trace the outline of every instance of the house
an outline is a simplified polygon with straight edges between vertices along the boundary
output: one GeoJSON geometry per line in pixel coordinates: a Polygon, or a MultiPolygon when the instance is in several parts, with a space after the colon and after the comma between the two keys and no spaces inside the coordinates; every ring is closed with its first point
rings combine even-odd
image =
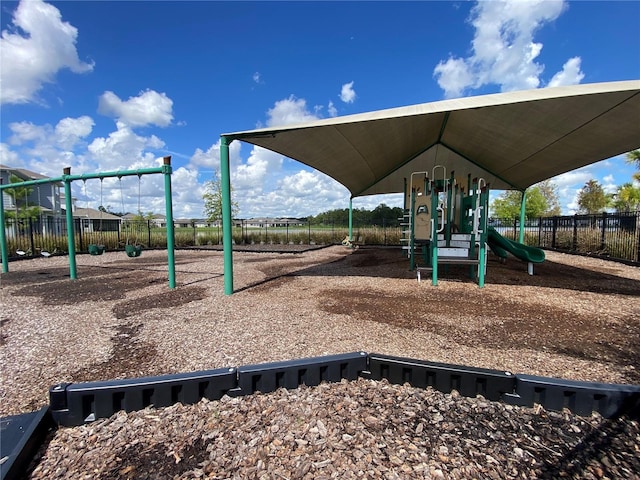
{"type": "MultiPolygon", "coordinates": [[[[31,227],[37,232],[59,234],[64,231],[64,212],[62,205],[64,198],[64,186],[62,182],[54,182],[34,185],[26,187],[27,195],[23,196],[13,194],[13,189],[2,189],[4,211],[19,213],[17,211],[39,206],[37,217],[30,220],[31,227]]],[[[13,167],[0,164],[0,176],[3,186],[14,182],[10,181],[15,177],[23,181],[42,180],[48,177],[26,169],[13,167]]],[[[7,229],[7,235],[18,235],[18,226],[16,222],[13,227],[7,229]]],[[[21,192],[17,186],[17,192],[21,192]]],[[[25,227],[20,227],[21,231],[25,227]]]]}
{"type": "MultiPolygon", "coordinates": [[[[64,186],[63,182],[52,182],[28,186],[28,194],[23,199],[19,194],[17,200],[12,193],[12,189],[3,189],[2,192],[5,211],[10,212],[32,207],[39,207],[38,217],[29,221],[34,231],[44,234],[63,234],[66,230],[65,218],[66,216],[64,186]]],[[[74,223],[85,232],[110,231],[119,231],[121,218],[103,211],[87,208],[76,208],[74,198],[72,200],[74,223]]],[[[48,177],[26,169],[0,165],[0,174],[4,185],[9,184],[14,176],[24,181],[39,180],[46,180],[48,177]]],[[[11,234],[13,228],[6,231],[11,234]]],[[[25,227],[20,227],[22,231],[25,227]]]]}
{"type": "Polygon", "coordinates": [[[274,218],[263,217],[259,218],[255,218],[247,219],[242,221],[245,227],[261,228],[286,227],[293,226],[300,227],[306,225],[306,221],[301,220],[296,218],[274,218]]]}
{"type": "Polygon", "coordinates": [[[164,228],[167,226],[166,221],[166,216],[161,214],[153,214],[150,220],[152,225],[156,227],[164,228]]]}
{"type": "Polygon", "coordinates": [[[74,221],[81,229],[85,233],[115,231],[119,231],[121,222],[122,221],[121,217],[103,211],[90,208],[75,208],[73,213],[74,221]]]}
{"type": "MultiPolygon", "coordinates": [[[[29,191],[28,195],[23,198],[18,198],[17,203],[10,189],[5,189],[2,191],[5,211],[14,211],[19,208],[39,206],[41,211],[41,216],[45,218],[49,217],[58,218],[62,215],[61,200],[64,198],[63,191],[64,186],[62,182],[55,182],[48,184],[41,184],[28,187],[29,191]]],[[[24,181],[39,180],[46,179],[49,177],[25,169],[12,167],[0,164],[0,175],[3,185],[10,184],[13,176],[17,177],[24,181]]]]}

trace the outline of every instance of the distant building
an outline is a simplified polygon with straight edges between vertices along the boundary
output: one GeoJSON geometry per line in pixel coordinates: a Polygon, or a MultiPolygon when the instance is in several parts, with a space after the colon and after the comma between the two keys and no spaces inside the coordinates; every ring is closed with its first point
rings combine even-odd
{"type": "MultiPolygon", "coordinates": [[[[20,201],[22,205],[17,205],[14,197],[11,193],[11,189],[3,189],[2,193],[5,212],[17,212],[18,208],[40,207],[39,214],[33,225],[34,229],[42,233],[51,233],[58,234],[62,233],[64,213],[61,205],[64,200],[63,187],[63,182],[53,182],[29,186],[30,194],[20,201]]],[[[10,184],[12,176],[18,177],[23,181],[27,181],[47,179],[48,177],[26,169],[13,167],[0,164],[0,176],[3,185],[10,184]]],[[[14,227],[7,226],[6,231],[8,235],[17,235],[17,223],[13,223],[14,227]]]]}
{"type": "Polygon", "coordinates": [[[293,226],[300,227],[306,225],[306,221],[295,218],[290,218],[284,217],[278,218],[262,217],[257,218],[252,218],[238,221],[242,223],[240,224],[248,227],[259,228],[282,227],[293,226]]]}
{"type": "Polygon", "coordinates": [[[84,233],[101,232],[108,232],[119,231],[122,218],[112,214],[90,208],[75,208],[73,214],[74,220],[84,233]]]}
{"type": "MultiPolygon", "coordinates": [[[[56,219],[62,215],[62,208],[61,202],[64,198],[63,189],[64,186],[62,182],[54,182],[49,184],[34,185],[30,187],[31,192],[24,200],[25,206],[36,206],[40,207],[42,216],[45,218],[51,217],[56,219]]],[[[3,185],[11,184],[11,177],[15,176],[24,181],[39,180],[46,179],[49,177],[24,169],[7,166],[0,164],[0,175],[3,185]]],[[[5,211],[11,211],[17,208],[13,197],[7,189],[3,189],[2,192],[5,211]]]]}

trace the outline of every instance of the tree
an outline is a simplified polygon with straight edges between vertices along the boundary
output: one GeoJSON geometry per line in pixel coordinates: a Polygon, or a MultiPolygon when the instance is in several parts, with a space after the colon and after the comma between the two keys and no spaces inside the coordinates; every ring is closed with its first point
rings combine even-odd
{"type": "MultiPolygon", "coordinates": [[[[6,189],[7,193],[12,197],[15,209],[15,212],[7,212],[7,218],[26,219],[30,218],[34,219],[38,218],[41,212],[40,206],[37,205],[29,207],[28,202],[28,198],[33,191],[33,187],[27,186],[17,186],[6,189]]],[[[25,180],[13,174],[9,178],[9,183],[11,184],[24,182],[25,180]]]]}
{"type": "Polygon", "coordinates": [[[586,183],[578,193],[578,197],[579,213],[594,214],[603,212],[610,203],[611,199],[611,196],[607,195],[602,187],[597,180],[591,179],[586,183]]]}
{"type": "MultiPolygon", "coordinates": [[[[204,205],[204,212],[208,223],[222,222],[223,203],[222,200],[222,182],[217,172],[214,172],[213,179],[206,182],[205,185],[205,191],[203,195],[204,205]]],[[[231,204],[232,218],[237,217],[239,210],[238,202],[234,200],[233,189],[231,187],[231,204]]]]}
{"type": "Polygon", "coordinates": [[[558,216],[562,214],[562,213],[557,185],[550,180],[546,180],[535,185],[540,191],[546,200],[547,204],[547,208],[543,215],[546,216],[558,216]]]}
{"type": "MultiPolygon", "coordinates": [[[[525,202],[525,217],[528,219],[537,218],[541,216],[547,216],[560,215],[561,211],[557,192],[557,188],[554,183],[548,180],[535,185],[528,190],[525,202]]],[[[509,190],[504,192],[492,202],[491,207],[494,216],[501,219],[510,219],[519,218],[520,213],[522,193],[514,190],[509,190]]]]}
{"type": "MultiPolygon", "coordinates": [[[[640,169],[640,149],[636,150],[634,150],[626,154],[626,159],[627,163],[635,164],[639,171],[640,169]]],[[[640,182],[640,172],[638,172],[633,175],[633,177],[635,180],[640,182]]]]}
{"type": "Polygon", "coordinates": [[[633,185],[632,183],[628,182],[619,187],[617,191],[614,195],[613,204],[617,212],[621,212],[634,211],[640,209],[640,188],[633,185]]]}
{"type": "Polygon", "coordinates": [[[154,216],[154,212],[149,212],[145,213],[141,211],[139,211],[139,212],[131,217],[131,221],[136,222],[143,222],[147,221],[152,220],[154,216]]]}

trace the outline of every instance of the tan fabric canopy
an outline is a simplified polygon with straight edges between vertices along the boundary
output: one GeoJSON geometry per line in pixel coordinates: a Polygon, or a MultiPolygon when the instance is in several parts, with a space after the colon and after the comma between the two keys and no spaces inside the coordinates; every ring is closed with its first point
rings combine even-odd
{"type": "Polygon", "coordinates": [[[348,188],[353,197],[375,194],[403,192],[406,179],[415,171],[431,171],[434,165],[445,165],[448,177],[454,170],[456,177],[465,178],[467,174],[484,179],[492,189],[512,189],[523,190],[536,183],[575,169],[640,147],[640,80],[548,88],[454,99],[321,120],[309,123],[223,134],[229,141],[237,139],[272,150],[327,174],[348,188]]]}

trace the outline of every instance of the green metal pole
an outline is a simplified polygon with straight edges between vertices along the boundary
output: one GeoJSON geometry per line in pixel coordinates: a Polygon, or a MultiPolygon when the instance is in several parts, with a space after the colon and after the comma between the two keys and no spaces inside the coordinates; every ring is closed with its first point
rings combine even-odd
{"type": "Polygon", "coordinates": [[[520,210],[520,221],[519,242],[524,245],[524,229],[526,208],[526,188],[522,193],[521,205],[520,210]]]}
{"type": "MultiPolygon", "coordinates": [[[[2,271],[3,273],[7,273],[9,271],[8,264],[8,256],[6,234],[5,219],[4,208],[4,204],[2,191],[0,191],[0,239],[1,249],[2,271]]],[[[2,179],[0,179],[0,185],[2,185],[2,179]]]]}
{"type": "Polygon", "coordinates": [[[163,158],[163,172],[165,188],[165,202],[167,225],[167,241],[168,263],[169,286],[172,290],[176,287],[175,268],[175,236],[172,203],[172,195],[171,176],[172,172],[171,161],[171,156],[167,156],[163,158]]]}
{"type": "Polygon", "coordinates": [[[349,224],[349,228],[348,232],[349,236],[349,242],[353,242],[353,234],[352,236],[353,228],[353,216],[352,201],[352,197],[350,197],[349,204],[349,219],[348,217],[349,224]]]}
{"type": "Polygon", "coordinates": [[[231,200],[230,172],[229,149],[229,140],[225,137],[221,135],[220,150],[221,176],[222,190],[222,206],[223,240],[224,272],[224,294],[229,295],[233,294],[233,268],[232,245],[232,223],[231,200]]]}
{"type": "Polygon", "coordinates": [[[410,266],[410,271],[414,270],[416,265],[415,264],[415,211],[416,193],[412,187],[410,195],[410,231],[409,244],[410,266]]]}
{"type": "Polygon", "coordinates": [[[437,209],[438,205],[438,194],[435,181],[431,181],[431,225],[432,227],[430,243],[431,250],[432,272],[432,285],[437,287],[438,281],[438,231],[439,227],[438,220],[438,213],[437,209]]]}
{"type": "MultiPolygon", "coordinates": [[[[454,171],[452,171],[450,176],[449,183],[447,186],[447,195],[446,218],[445,236],[446,242],[446,246],[450,248],[451,240],[451,226],[453,206],[452,202],[453,196],[454,175],[454,171]]],[[[444,179],[445,184],[446,186],[447,179],[444,179]]]]}
{"type": "Polygon", "coordinates": [[[66,223],[67,227],[69,264],[70,272],[70,278],[73,280],[77,279],[77,274],[75,242],[75,237],[73,217],[73,208],[71,186],[71,167],[65,167],[63,177],[65,192],[66,223]]]}
{"type": "Polygon", "coordinates": [[[483,288],[485,283],[486,257],[486,243],[488,232],[487,233],[488,219],[487,213],[488,211],[488,206],[489,190],[487,187],[483,187],[480,194],[480,201],[482,208],[479,221],[479,227],[481,231],[480,236],[478,259],[479,259],[478,270],[478,284],[480,288],[483,288]]]}

